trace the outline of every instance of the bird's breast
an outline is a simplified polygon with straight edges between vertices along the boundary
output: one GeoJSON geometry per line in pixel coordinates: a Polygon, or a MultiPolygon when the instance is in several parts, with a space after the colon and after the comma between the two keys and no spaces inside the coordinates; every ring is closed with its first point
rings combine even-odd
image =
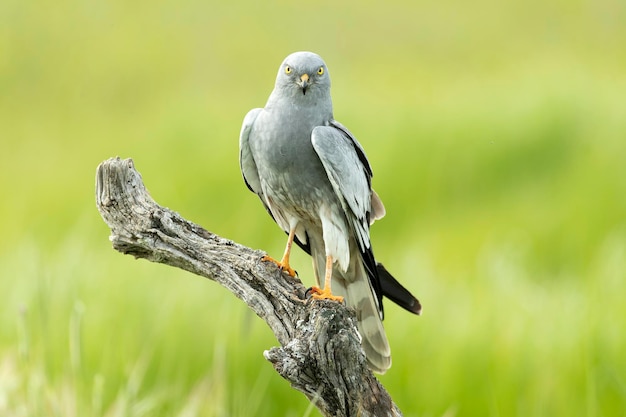
{"type": "Polygon", "coordinates": [[[298,210],[316,210],[315,206],[322,199],[334,198],[332,187],[326,175],[324,168],[311,143],[311,135],[314,128],[324,124],[323,120],[318,120],[303,113],[301,109],[275,114],[267,112],[259,116],[251,133],[251,149],[258,169],[259,177],[267,195],[272,198],[279,204],[298,210]]]}

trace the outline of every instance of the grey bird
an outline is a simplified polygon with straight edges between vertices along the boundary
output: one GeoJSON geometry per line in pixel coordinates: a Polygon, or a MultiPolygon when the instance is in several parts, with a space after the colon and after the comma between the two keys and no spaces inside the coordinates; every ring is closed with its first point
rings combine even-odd
{"type": "Polygon", "coordinates": [[[240,167],[247,187],[258,195],[269,214],[288,236],[286,248],[280,261],[264,257],[294,277],[295,273],[288,262],[294,241],[312,257],[317,286],[312,288],[313,298],[343,301],[356,311],[364,351],[370,368],[375,372],[384,373],[391,365],[391,351],[382,323],[383,315],[383,294],[412,313],[419,314],[422,309],[417,299],[391,276],[381,264],[376,263],[370,241],[370,224],[385,215],[384,205],[371,186],[372,170],[362,147],[349,130],[333,118],[328,67],[319,55],[309,52],[297,52],[288,56],[279,67],[274,88],[264,108],[253,109],[245,117],[240,135],[240,167]]]}

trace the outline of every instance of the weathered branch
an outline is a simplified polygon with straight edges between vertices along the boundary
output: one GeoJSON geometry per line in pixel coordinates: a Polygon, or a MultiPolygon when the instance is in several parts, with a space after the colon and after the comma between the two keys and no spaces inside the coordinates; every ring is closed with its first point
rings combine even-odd
{"type": "Polygon", "coordinates": [[[266,351],[265,356],[274,366],[277,372],[311,400],[325,416],[400,416],[401,413],[384,388],[367,367],[356,326],[354,313],[341,304],[331,301],[306,299],[304,287],[300,281],[280,272],[274,264],[259,261],[264,254],[218,236],[183,218],[177,213],[158,205],[148,193],[131,159],[122,160],[118,157],[105,161],[98,166],[96,180],[96,203],[101,215],[111,230],[110,239],[115,249],[123,253],[180,268],[215,281],[230,290],[268,324],[281,346],[266,351]]]}

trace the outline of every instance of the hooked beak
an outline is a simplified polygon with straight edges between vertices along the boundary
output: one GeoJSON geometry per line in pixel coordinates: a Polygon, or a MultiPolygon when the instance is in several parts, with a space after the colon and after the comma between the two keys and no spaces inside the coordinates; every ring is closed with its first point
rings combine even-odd
{"type": "Polygon", "coordinates": [[[300,78],[300,82],[297,83],[302,89],[304,96],[306,93],[306,91],[309,85],[309,75],[305,73],[300,78]]]}

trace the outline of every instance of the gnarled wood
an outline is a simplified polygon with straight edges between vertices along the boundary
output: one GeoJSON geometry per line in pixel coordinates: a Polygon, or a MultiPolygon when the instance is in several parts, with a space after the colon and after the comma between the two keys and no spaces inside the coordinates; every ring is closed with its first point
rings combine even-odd
{"type": "Polygon", "coordinates": [[[281,346],[265,351],[265,356],[274,366],[277,372],[311,400],[325,416],[400,416],[401,413],[384,388],[367,367],[353,311],[334,301],[306,299],[304,287],[300,281],[280,272],[273,263],[259,261],[264,254],[218,236],[183,218],[177,213],[158,205],[148,193],[131,159],[122,160],[118,157],[105,161],[98,166],[96,178],[96,203],[100,214],[111,230],[110,239],[115,249],[123,253],[180,268],[217,282],[243,301],[268,324],[281,346]]]}

